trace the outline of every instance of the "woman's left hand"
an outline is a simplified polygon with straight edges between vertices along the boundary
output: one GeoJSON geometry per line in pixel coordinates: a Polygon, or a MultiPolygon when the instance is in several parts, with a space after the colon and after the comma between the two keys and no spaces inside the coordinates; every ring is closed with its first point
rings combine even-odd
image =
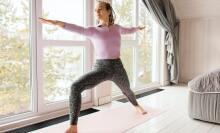
{"type": "Polygon", "coordinates": [[[145,29],[145,26],[140,26],[138,27],[140,31],[141,30],[145,29]]]}

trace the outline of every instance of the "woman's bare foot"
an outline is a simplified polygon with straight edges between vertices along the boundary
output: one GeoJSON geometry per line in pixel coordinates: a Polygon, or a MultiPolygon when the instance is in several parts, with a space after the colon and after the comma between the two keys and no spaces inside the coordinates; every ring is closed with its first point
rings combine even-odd
{"type": "Polygon", "coordinates": [[[140,105],[136,106],[135,105],[136,110],[140,113],[144,115],[145,114],[147,114],[147,110],[146,112],[140,105]]]}
{"type": "Polygon", "coordinates": [[[64,132],[67,133],[77,133],[77,125],[70,125],[70,127],[64,132]]]}

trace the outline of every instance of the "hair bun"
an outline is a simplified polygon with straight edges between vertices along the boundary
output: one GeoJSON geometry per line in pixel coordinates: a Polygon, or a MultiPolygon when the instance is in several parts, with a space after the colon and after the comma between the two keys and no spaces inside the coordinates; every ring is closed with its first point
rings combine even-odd
{"type": "Polygon", "coordinates": [[[110,4],[111,4],[110,0],[96,0],[99,2],[104,2],[110,4]]]}

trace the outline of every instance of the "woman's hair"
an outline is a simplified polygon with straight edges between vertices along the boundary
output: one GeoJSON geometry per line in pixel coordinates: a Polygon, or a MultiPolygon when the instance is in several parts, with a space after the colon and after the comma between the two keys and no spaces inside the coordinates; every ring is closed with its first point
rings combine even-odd
{"type": "Polygon", "coordinates": [[[106,8],[107,11],[110,11],[109,20],[109,25],[113,25],[116,18],[115,12],[114,11],[111,5],[110,4],[110,3],[99,0],[98,1],[98,2],[104,4],[106,8]]]}

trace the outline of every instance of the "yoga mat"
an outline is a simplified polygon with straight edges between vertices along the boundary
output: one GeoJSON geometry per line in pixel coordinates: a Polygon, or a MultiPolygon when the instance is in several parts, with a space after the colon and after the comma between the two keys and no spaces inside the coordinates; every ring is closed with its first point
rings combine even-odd
{"type": "MultiPolygon", "coordinates": [[[[132,128],[154,117],[158,116],[158,115],[163,112],[161,110],[142,105],[142,106],[148,113],[144,115],[143,115],[136,111],[136,110],[130,103],[128,104],[122,105],[119,107],[107,110],[105,110],[93,113],[88,115],[82,116],[78,118],[78,133],[122,133],[122,132],[132,128]]],[[[67,121],[57,124],[31,132],[29,133],[62,133],[66,130],[69,125],[69,121],[67,121]]]]}

